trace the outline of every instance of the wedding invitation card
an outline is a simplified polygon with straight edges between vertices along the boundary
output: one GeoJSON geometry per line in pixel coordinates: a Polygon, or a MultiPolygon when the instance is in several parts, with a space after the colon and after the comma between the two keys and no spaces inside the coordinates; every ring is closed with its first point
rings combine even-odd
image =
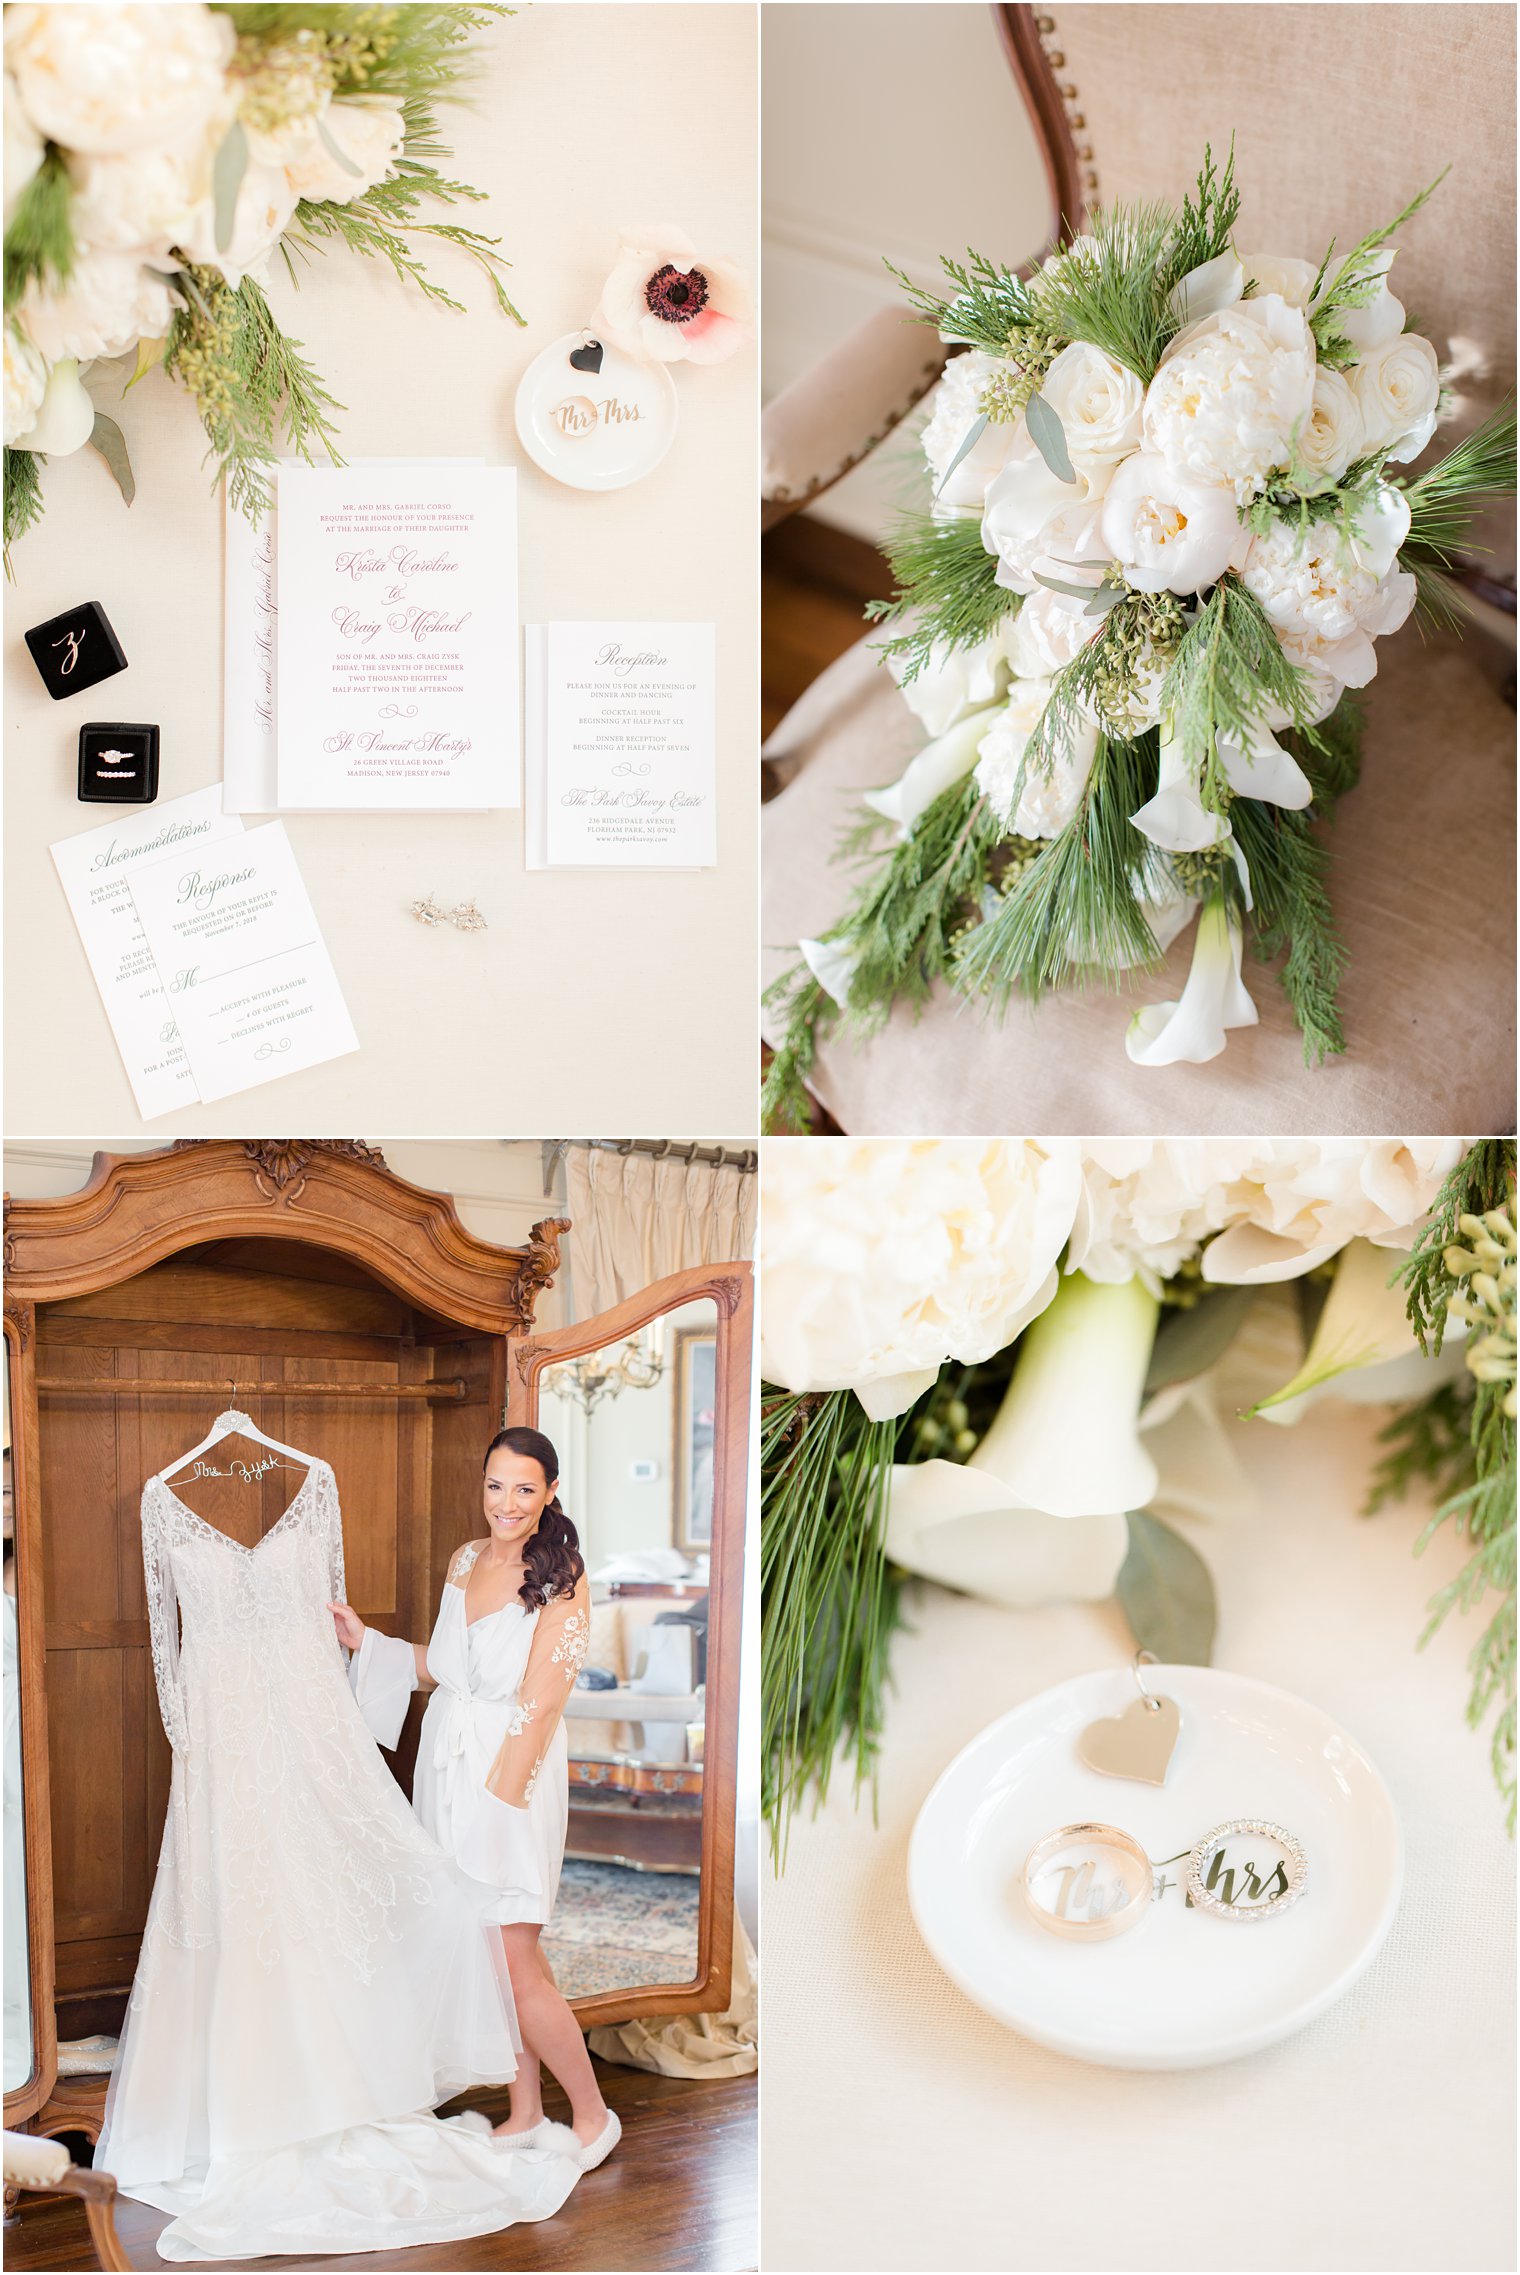
{"type": "Polygon", "coordinates": [[[276,511],[271,508],[256,527],[228,501],[224,510],[223,806],[227,814],[272,813],[278,806],[275,703],[276,671],[276,511]]]}
{"type": "Polygon", "coordinates": [[[529,626],[527,636],[525,842],[528,867],[699,868],[716,863],[715,627],[699,623],[625,623],[596,621],[529,626]]]}
{"type": "Polygon", "coordinates": [[[193,850],[137,871],[131,884],[143,931],[175,1011],[186,1057],[202,1101],[213,1101],[355,1050],[359,1043],[283,824],[274,820],[204,852],[193,850]]]}
{"type": "Polygon", "coordinates": [[[142,1116],[148,1120],[198,1099],[198,1088],[133,895],[134,878],[165,860],[204,865],[236,853],[244,832],[240,818],[223,812],[221,791],[214,786],[57,842],[51,851],[142,1116]]]}
{"type": "Polygon", "coordinates": [[[275,693],[278,797],[281,809],[482,810],[519,804],[515,473],[506,467],[394,463],[331,469],[288,465],[279,471],[275,588],[280,638],[275,693]]]}

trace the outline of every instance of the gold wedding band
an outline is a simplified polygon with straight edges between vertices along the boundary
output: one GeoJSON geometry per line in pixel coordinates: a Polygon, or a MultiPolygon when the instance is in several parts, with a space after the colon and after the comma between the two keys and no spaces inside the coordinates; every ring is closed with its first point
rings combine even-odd
{"type": "Polygon", "coordinates": [[[1127,1931],[1143,1919],[1154,1894],[1154,1871],[1147,1853],[1133,1837],[1113,1825],[1081,1823],[1064,1827],[1040,1840],[1026,1858],[1022,1878],[1026,1904],[1037,1923],[1053,1934],[1081,1941],[1102,1940],[1127,1931]],[[1076,1891],[1088,1904],[1088,1917],[1075,1917],[1036,1901],[1034,1883],[1057,1855],[1080,1844],[1108,1848],[1141,1868],[1137,1887],[1125,1890],[1124,1903],[1105,1907],[1096,1917],[1092,1915],[1093,1871],[1091,1860],[1076,1870],[1072,1881],[1062,1891],[1062,1905],[1076,1891]],[[1086,1889],[1080,1887],[1083,1869],[1089,1874],[1086,1889]]]}

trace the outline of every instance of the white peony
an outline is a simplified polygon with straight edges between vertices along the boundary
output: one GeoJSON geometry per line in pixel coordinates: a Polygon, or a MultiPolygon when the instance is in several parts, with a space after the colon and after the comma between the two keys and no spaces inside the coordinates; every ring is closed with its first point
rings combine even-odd
{"type": "Polygon", "coordinates": [[[1415,578],[1395,567],[1398,549],[1409,527],[1409,507],[1402,493],[1383,485],[1349,530],[1335,521],[1318,521],[1301,530],[1296,522],[1279,521],[1253,542],[1242,573],[1244,582],[1260,602],[1290,660],[1330,674],[1345,685],[1365,686],[1377,672],[1373,640],[1400,628],[1415,604],[1415,578]]]}
{"type": "Polygon", "coordinates": [[[1038,392],[1060,419],[1073,468],[1087,478],[1090,495],[1100,494],[1111,469],[1138,447],[1145,392],[1137,376],[1094,346],[1078,340],[1062,349],[1051,362],[1038,392]]]}
{"type": "Polygon", "coordinates": [[[1303,313],[1272,292],[1232,305],[1184,328],[1169,345],[1145,396],[1144,448],[1163,457],[1174,475],[1203,487],[1229,487],[1242,505],[1263,488],[1270,472],[1290,461],[1293,437],[1307,423],[1312,403],[1315,357],[1313,339],[1303,313]]]}
{"type": "Polygon", "coordinates": [[[942,508],[981,509],[989,481],[1001,469],[1017,430],[1015,422],[990,420],[972,448],[950,474],[949,467],[981,413],[981,400],[988,382],[998,371],[1011,368],[1002,360],[976,349],[951,358],[933,392],[931,415],[920,438],[931,473],[936,503],[942,508]]]}
{"type": "Polygon", "coordinates": [[[6,448],[18,445],[20,437],[34,425],[47,386],[47,366],[32,342],[14,325],[6,324],[4,341],[4,441],[6,448]]]}
{"type": "Polygon", "coordinates": [[[940,641],[931,646],[927,659],[910,680],[903,677],[910,665],[904,655],[888,655],[887,662],[907,705],[934,737],[944,734],[968,709],[994,701],[1005,686],[1014,649],[1016,618],[1006,615],[996,631],[980,643],[950,646],[940,641]]]}
{"type": "Polygon", "coordinates": [[[282,161],[287,178],[298,199],[349,204],[392,174],[404,143],[405,121],[401,111],[390,106],[334,100],[318,118],[308,118],[299,145],[282,161]],[[322,129],[350,163],[346,168],[325,141],[322,129]]]}
{"type": "Polygon", "coordinates": [[[134,254],[140,261],[165,263],[172,248],[184,246],[193,229],[198,208],[209,205],[212,193],[212,169],[225,124],[219,116],[208,131],[171,147],[125,155],[70,157],[70,171],[74,185],[71,212],[77,242],[92,248],[134,254]]]}
{"type": "Polygon", "coordinates": [[[1086,615],[1084,602],[1040,586],[1019,605],[1007,641],[1008,656],[1017,677],[1029,679],[1049,676],[1068,664],[1090,643],[1100,628],[1100,619],[1086,615]]]}
{"type": "Polygon", "coordinates": [[[1041,458],[1021,420],[1006,462],[987,488],[981,531],[984,548],[999,559],[995,581],[1006,589],[1027,595],[1039,589],[1037,575],[1048,575],[1066,583],[1101,582],[1104,555],[1099,527],[1100,504],[1079,472],[1075,483],[1062,482],[1041,458]]]}
{"type": "Polygon", "coordinates": [[[1259,254],[1240,256],[1245,280],[1254,286],[1256,297],[1275,295],[1289,307],[1303,311],[1309,310],[1317,271],[1315,264],[1295,257],[1259,254]]]}
{"type": "Polygon", "coordinates": [[[1298,436],[1295,463],[1329,485],[1337,481],[1366,446],[1361,408],[1350,384],[1341,373],[1327,366],[1316,370],[1313,400],[1308,420],[1298,436]]]}
{"type": "Polygon", "coordinates": [[[178,0],[176,5],[19,5],[6,8],[5,57],[28,117],[41,134],[73,152],[102,155],[159,149],[198,134],[223,100],[226,70],[237,38],[231,19],[192,0],[178,0]]]}
{"type": "Polygon", "coordinates": [[[1243,1284],[1286,1279],[1311,1269],[1357,1238],[1386,1247],[1409,1248],[1434,1202],[1442,1181],[1463,1153],[1463,1139],[1388,1138],[1373,1140],[1349,1138],[1261,1141],[1252,1146],[1225,1190],[1220,1234],[1203,1250],[1203,1277],[1211,1282],[1243,1284]]]}
{"type": "Polygon", "coordinates": [[[1251,1158],[1251,1141],[1190,1139],[1160,1140],[1109,1139],[1084,1142],[1082,1188],[1065,1268],[1106,1284],[1139,1275],[1155,1290],[1197,1254],[1202,1243],[1223,1222],[1227,1191],[1251,1158]]]}
{"type": "Polygon", "coordinates": [[[294,215],[298,197],[283,167],[251,162],[246,166],[238,191],[230,240],[225,249],[217,246],[213,197],[209,194],[198,204],[179,242],[191,260],[216,269],[234,289],[263,262],[294,215]]]}
{"type": "Polygon", "coordinates": [[[165,281],[128,253],[87,250],[77,257],[67,283],[42,289],[35,280],[28,286],[17,312],[24,330],[49,363],[71,358],[83,362],[124,353],[141,338],[159,338],[168,332],[175,305],[165,281]]]}
{"type": "Polygon", "coordinates": [[[1237,512],[1233,492],[1227,487],[1205,485],[1179,473],[1169,460],[1148,449],[1129,458],[1115,473],[1102,506],[1101,539],[1108,554],[1121,563],[1127,582],[1139,591],[1187,594],[1212,587],[1248,541],[1237,512]]]}
{"type": "Polygon", "coordinates": [[[1374,347],[1351,371],[1351,385],[1362,417],[1368,450],[1382,452],[1401,464],[1418,456],[1433,435],[1438,412],[1440,389],[1439,368],[1432,343],[1418,334],[1404,332],[1374,347]]]}
{"type": "Polygon", "coordinates": [[[1047,773],[1032,763],[1024,768],[1026,748],[1052,693],[1050,679],[1016,680],[1005,708],[994,714],[980,741],[975,778],[1003,827],[1031,839],[1052,839],[1075,816],[1096,753],[1098,729],[1085,719],[1076,721],[1047,773]],[[1023,790],[1014,804],[1020,768],[1024,767],[1023,790]]]}
{"type": "Polygon", "coordinates": [[[68,358],[54,365],[49,373],[44,397],[33,425],[18,438],[18,447],[50,457],[68,455],[87,444],[94,430],[95,406],[80,378],[78,363],[68,358]]]}
{"type": "Polygon", "coordinates": [[[7,71],[4,83],[3,191],[4,223],[8,229],[21,194],[35,175],[42,160],[45,144],[27,117],[12,77],[7,71]]]}
{"type": "Polygon", "coordinates": [[[946,1358],[977,1362],[1005,1348],[1051,1299],[1057,1284],[1056,1265],[1075,1213],[1080,1175],[1076,1144],[1061,1140],[796,1140],[765,1149],[758,1259],[764,1288],[761,1361],[765,1379],[793,1391],[853,1388],[876,1419],[903,1412],[935,1379],[946,1358]]]}

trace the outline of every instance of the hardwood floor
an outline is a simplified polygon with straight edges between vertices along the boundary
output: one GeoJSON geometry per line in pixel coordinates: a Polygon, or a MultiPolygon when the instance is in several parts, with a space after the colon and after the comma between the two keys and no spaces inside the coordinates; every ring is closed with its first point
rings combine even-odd
{"type": "Polygon", "coordinates": [[[798,515],[772,529],[762,541],[762,733],[767,736],[800,695],[833,659],[855,643],[867,628],[863,612],[868,599],[890,597],[893,583],[884,557],[864,541],[806,515],[798,515]]]}
{"type": "MultiPolygon", "coordinates": [[[[757,2079],[684,2081],[597,2062],[603,2094],[622,2119],[624,2139],[608,2163],[583,2179],[561,2211],[549,2220],[458,2243],[387,2253],[200,2264],[258,2266],[278,2275],[301,2268],[365,2270],[480,2270],[609,2271],[609,2275],[655,2275],[655,2271],[705,2271],[725,2275],[757,2267],[757,2079]]],[[[4,2266],[14,2271],[94,2268],[82,2206],[66,2198],[23,2197],[19,2223],[5,2231],[4,2266]]],[[[134,2268],[163,2269],[154,2244],[168,2217],[138,2203],[121,2202],[117,2210],[117,2233],[134,2268]]],[[[499,2119],[506,2111],[506,2092],[470,2095],[467,2102],[499,2119]]],[[[567,2116],[561,2100],[547,2094],[549,2115],[567,2116]]]]}

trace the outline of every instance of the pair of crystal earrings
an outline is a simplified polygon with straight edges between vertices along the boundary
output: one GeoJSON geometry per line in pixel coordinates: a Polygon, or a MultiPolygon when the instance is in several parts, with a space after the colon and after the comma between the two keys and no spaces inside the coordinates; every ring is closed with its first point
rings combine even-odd
{"type": "Polygon", "coordinates": [[[417,921],[431,928],[443,923],[450,923],[463,933],[487,928],[487,921],[471,899],[450,910],[443,910],[429,895],[412,903],[410,912],[417,921]]]}

